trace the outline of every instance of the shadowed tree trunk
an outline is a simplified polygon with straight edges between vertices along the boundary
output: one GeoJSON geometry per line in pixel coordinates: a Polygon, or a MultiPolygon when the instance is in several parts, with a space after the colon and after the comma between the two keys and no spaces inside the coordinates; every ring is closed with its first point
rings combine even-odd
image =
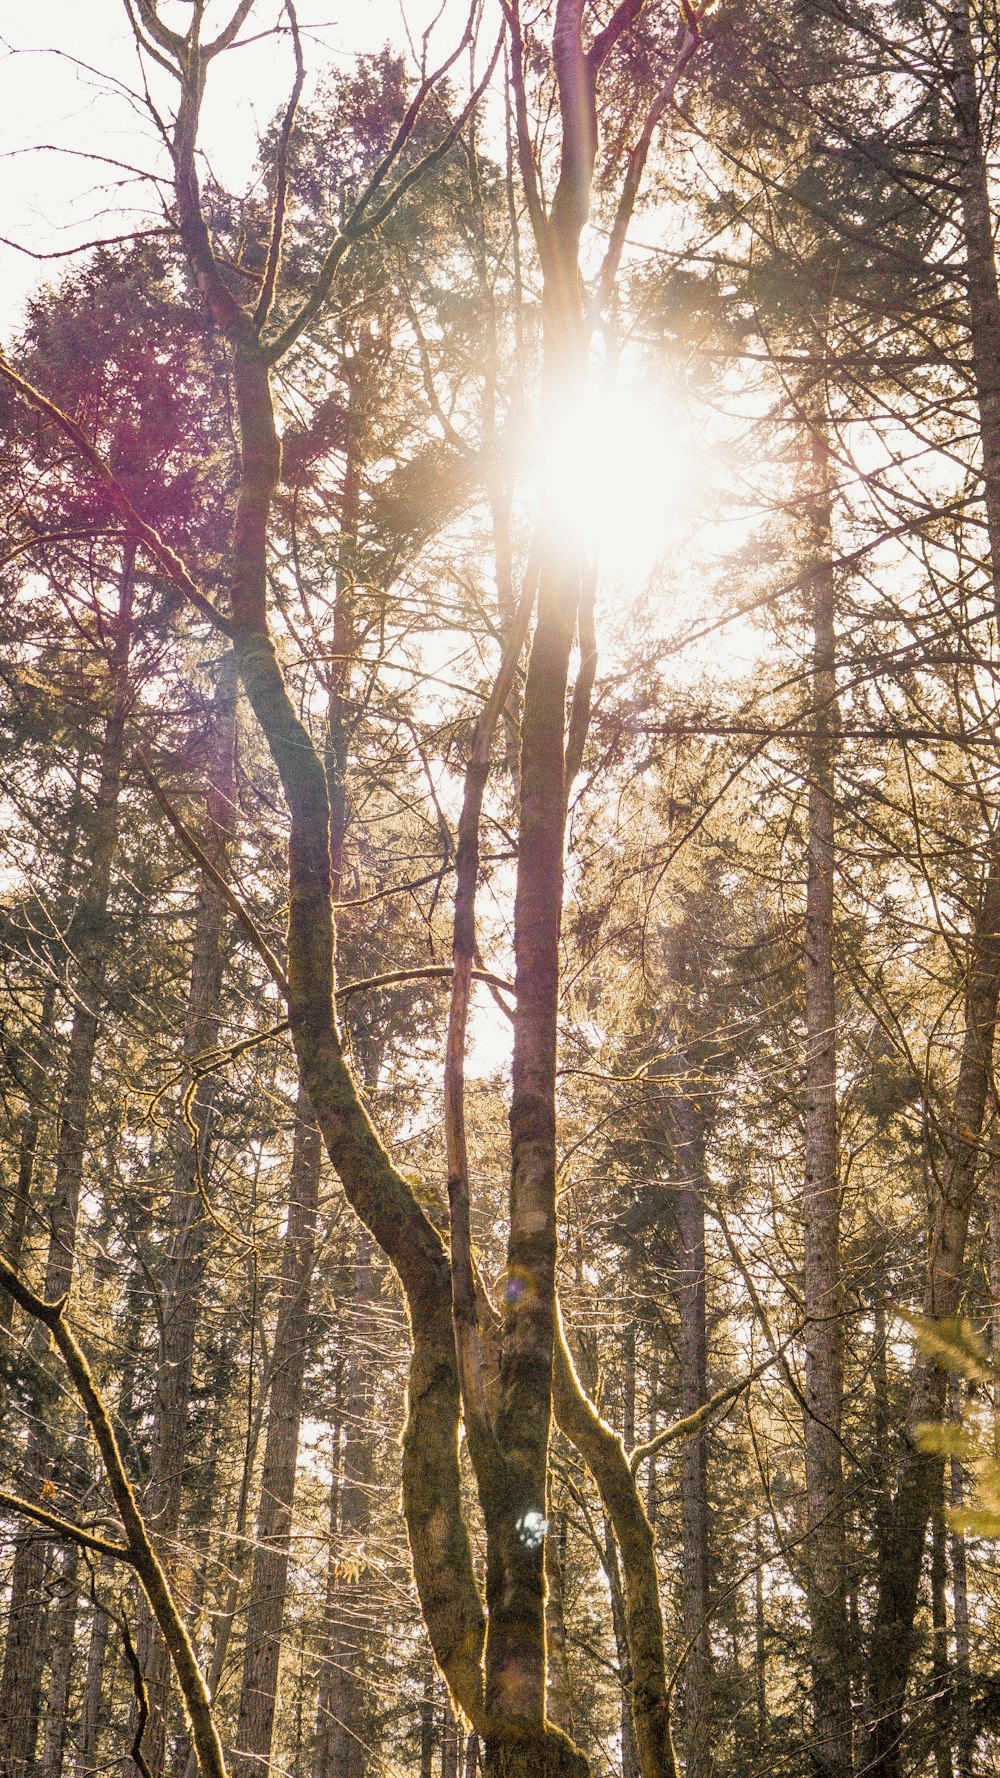
{"type": "MultiPolygon", "coordinates": [[[[99,1606],[93,1611],[80,1709],[80,1717],[77,1741],[76,1778],[89,1778],[97,1763],[98,1738],[102,1722],[101,1704],[110,1617],[99,1606]]],[[[106,1580],[110,1565],[105,1558],[97,1572],[106,1580]]]]}
{"type": "Polygon", "coordinates": [[[931,1571],[931,1606],[932,1628],[931,1665],[932,1694],[931,1703],[931,1739],[937,1778],[954,1778],[951,1731],[951,1679],[948,1644],[947,1585],[947,1562],[945,1529],[942,1506],[940,1502],[932,1518],[931,1571]]]}

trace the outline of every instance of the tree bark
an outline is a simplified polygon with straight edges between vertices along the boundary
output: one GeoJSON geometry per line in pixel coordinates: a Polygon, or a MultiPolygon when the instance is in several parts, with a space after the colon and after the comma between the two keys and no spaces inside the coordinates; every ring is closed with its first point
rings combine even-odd
{"type": "MultiPolygon", "coordinates": [[[[958,1778],[972,1778],[974,1755],[974,1731],[971,1712],[971,1651],[967,1561],[965,1539],[961,1531],[953,1528],[948,1539],[951,1565],[955,1656],[953,1692],[954,1740],[958,1778]]],[[[965,1484],[962,1463],[956,1455],[949,1459],[949,1504],[954,1511],[960,1510],[965,1505],[965,1484]]],[[[961,1419],[961,1386],[956,1376],[950,1375],[948,1391],[948,1414],[953,1423],[961,1419]]]]}
{"type": "MultiPolygon", "coordinates": [[[[145,1509],[162,1548],[168,1548],[176,1537],[181,1517],[196,1336],[206,1255],[206,1220],[204,1201],[209,1174],[210,1132],[215,1083],[211,1075],[198,1081],[193,1094],[178,1112],[173,1128],[174,1168],[168,1216],[169,1235],[163,1293],[162,1331],[154,1403],[151,1466],[145,1509]]],[[[187,1019],[182,1050],[185,1062],[193,1062],[216,1044],[223,983],[223,944],[228,907],[215,882],[201,874],[191,953],[187,1019]]],[[[227,653],[222,662],[212,706],[202,845],[212,865],[224,875],[235,822],[235,759],[237,708],[237,683],[233,656],[227,653]]],[[[149,1608],[141,1605],[136,1642],[145,1673],[150,1711],[143,1751],[154,1778],[164,1771],[170,1674],[166,1648],[154,1632],[149,1608]]]]}
{"type": "Polygon", "coordinates": [[[233,1764],[234,1778],[265,1778],[269,1767],[288,1567],[307,1341],[310,1278],[315,1247],[315,1223],[321,1160],[321,1138],[302,1092],[297,1106],[287,1225],[278,1298],[278,1318],[272,1348],[272,1376],[253,1565],[247,1605],[247,1630],[233,1764]]]}
{"type": "Polygon", "coordinates": [[[808,861],[805,920],[805,1161],[802,1212],[804,1260],[805,1440],[808,1537],[804,1550],[810,1623],[814,1757],[823,1778],[848,1778],[853,1769],[851,1664],[847,1614],[845,1512],[840,1431],[843,1393],[843,1302],[840,1263],[837,1074],[837,1023],[834,958],[835,907],[835,771],[837,722],[835,603],[828,454],[825,436],[817,426],[810,438],[811,478],[809,505],[813,642],[808,808],[808,861]]]}
{"type": "Polygon", "coordinates": [[[349,1347],[342,1410],[344,1438],[338,1489],[332,1500],[330,1561],[325,1615],[323,1652],[325,1681],[322,1690],[319,1726],[319,1778],[365,1778],[368,1738],[364,1718],[364,1581],[358,1578],[352,1586],[341,1577],[338,1558],[350,1538],[361,1544],[370,1521],[372,1442],[368,1411],[370,1387],[370,1357],[365,1348],[365,1312],[373,1296],[371,1243],[365,1229],[358,1232],[349,1347]]]}
{"type": "MultiPolygon", "coordinates": [[[[681,1502],[685,1646],[684,1692],[685,1778],[706,1778],[711,1758],[711,1696],[713,1665],[710,1632],[710,1563],[709,1552],[707,1435],[704,1429],[684,1443],[681,1456],[681,1502]]],[[[704,1136],[697,1108],[681,1090],[673,1097],[671,1113],[675,1131],[676,1180],[672,1196],[679,1248],[675,1285],[680,1326],[681,1410],[684,1415],[698,1411],[707,1398],[707,1322],[704,1188],[705,1178],[704,1136]]]]}
{"type": "Polygon", "coordinates": [[[70,1544],[65,1550],[59,1570],[50,1657],[51,1663],[42,1757],[39,1768],[39,1778],[61,1778],[66,1740],[78,1598],[79,1550],[70,1544]]]}
{"type": "MultiPolygon", "coordinates": [[[[90,1778],[97,1764],[98,1743],[102,1722],[101,1704],[109,1624],[108,1614],[97,1605],[93,1612],[80,1711],[80,1721],[77,1744],[76,1778],[90,1778]]],[[[99,1571],[106,1576],[109,1565],[106,1558],[99,1571]]]]}

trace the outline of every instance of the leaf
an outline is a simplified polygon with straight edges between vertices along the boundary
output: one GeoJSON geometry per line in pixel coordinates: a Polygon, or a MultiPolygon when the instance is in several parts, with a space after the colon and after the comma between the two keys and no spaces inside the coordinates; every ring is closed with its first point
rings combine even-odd
{"type": "Polygon", "coordinates": [[[965,1427],[957,1424],[921,1423],[914,1428],[913,1437],[918,1448],[923,1452],[949,1458],[954,1457],[969,1466],[976,1461],[978,1450],[976,1440],[965,1427]]]}
{"type": "Polygon", "coordinates": [[[984,1343],[968,1321],[959,1317],[934,1319],[898,1309],[899,1316],[913,1331],[921,1349],[941,1367],[958,1373],[973,1381],[988,1382],[997,1380],[999,1373],[984,1343]]]}

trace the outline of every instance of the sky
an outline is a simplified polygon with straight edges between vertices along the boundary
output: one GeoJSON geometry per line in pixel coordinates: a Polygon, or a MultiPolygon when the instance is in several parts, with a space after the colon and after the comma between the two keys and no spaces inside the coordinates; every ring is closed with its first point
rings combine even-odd
{"type": "MultiPolygon", "coordinates": [[[[134,42],[122,0],[22,0],[0,24],[0,342],[10,341],[32,287],[57,275],[65,260],[32,258],[127,230],[139,220],[158,222],[156,192],[140,175],[167,171],[163,147],[135,95],[140,85],[134,42]]],[[[236,190],[251,178],[257,137],[286,97],[291,76],[291,48],[269,36],[216,59],[206,94],[202,143],[219,179],[236,190]]],[[[469,0],[305,0],[297,0],[309,84],[327,69],[348,66],[360,52],[378,50],[387,40],[403,49],[440,13],[431,43],[441,60],[460,38],[469,0]]],[[[281,14],[280,0],[259,0],[243,35],[251,39],[274,24],[281,14]]],[[[167,24],[182,25],[189,8],[180,0],[164,0],[159,10],[167,24]]],[[[229,15],[231,0],[209,0],[207,34],[229,15]]],[[[166,107],[170,99],[169,81],[153,69],[154,97],[166,107]]]]}

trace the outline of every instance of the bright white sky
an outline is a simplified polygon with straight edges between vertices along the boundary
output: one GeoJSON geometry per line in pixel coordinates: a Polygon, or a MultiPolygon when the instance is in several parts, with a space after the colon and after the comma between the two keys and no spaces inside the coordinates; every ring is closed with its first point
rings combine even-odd
{"type": "MultiPolygon", "coordinates": [[[[165,156],[149,119],[132,95],[141,88],[135,47],[122,0],[21,0],[0,25],[0,281],[0,340],[7,340],[18,325],[25,297],[36,284],[58,275],[65,260],[35,261],[17,248],[48,252],[127,230],[139,218],[157,222],[155,191],[119,166],[93,164],[95,154],[143,172],[166,172],[165,156]]],[[[286,96],[291,75],[291,47],[270,37],[217,58],[209,78],[202,141],[221,182],[238,189],[251,177],[256,140],[286,96]]],[[[297,0],[310,84],[330,67],[346,67],[362,51],[377,51],[388,40],[405,49],[408,33],[419,49],[420,32],[440,12],[431,59],[442,60],[461,37],[469,0],[333,0],[297,0]]],[[[247,39],[272,27],[281,14],[280,0],[259,0],[243,34],[247,39]]],[[[206,36],[230,15],[230,0],[210,0],[206,36]]],[[[166,23],[182,25],[189,10],[182,0],[168,0],[160,9],[166,23]]],[[[154,97],[169,108],[171,83],[153,68],[154,97]]]]}

